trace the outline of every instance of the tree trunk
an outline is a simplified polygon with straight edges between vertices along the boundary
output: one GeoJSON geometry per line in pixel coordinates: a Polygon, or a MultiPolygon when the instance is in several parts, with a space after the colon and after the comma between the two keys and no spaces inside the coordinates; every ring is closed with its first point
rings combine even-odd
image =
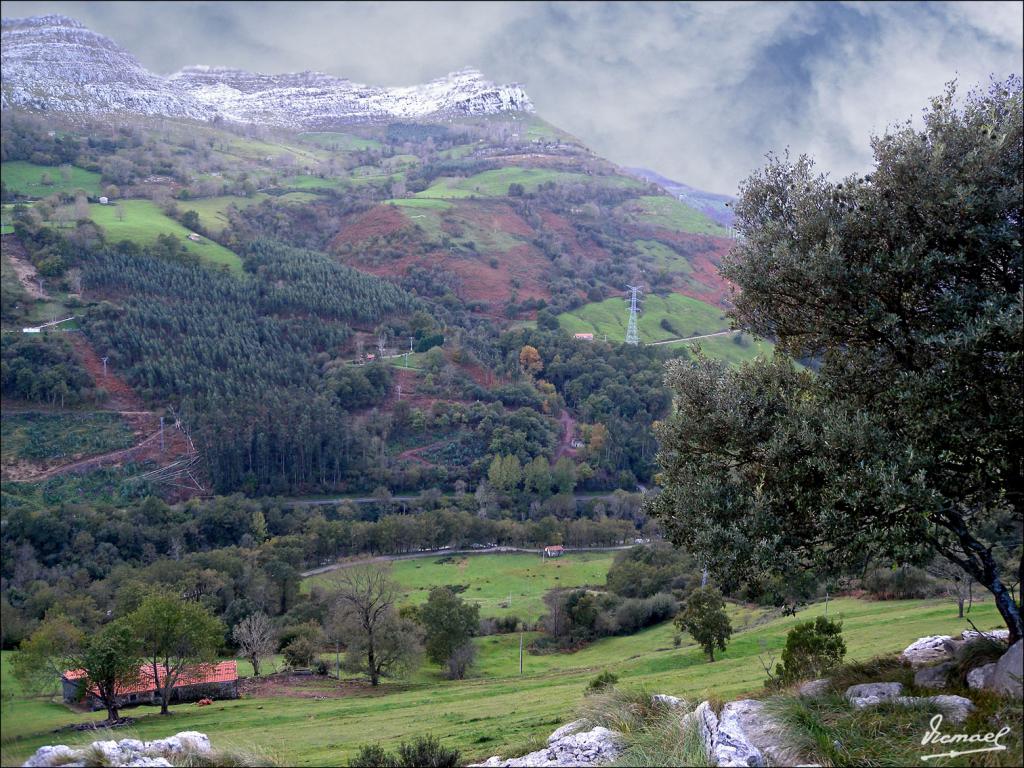
{"type": "Polygon", "coordinates": [[[379,684],[379,676],[376,664],[374,644],[372,635],[370,633],[368,645],[368,669],[371,680],[371,685],[375,687],[379,684]]]}
{"type": "Polygon", "coordinates": [[[251,663],[253,667],[254,677],[258,678],[260,675],[259,669],[260,661],[258,657],[254,656],[251,659],[251,663]]]}
{"type": "Polygon", "coordinates": [[[709,647],[708,652],[709,662],[714,662],[714,649],[709,647]]]}
{"type": "Polygon", "coordinates": [[[958,618],[964,618],[964,598],[961,594],[957,599],[958,609],[958,618]]]}
{"type": "Polygon", "coordinates": [[[116,701],[112,703],[108,702],[105,704],[108,715],[107,721],[111,724],[115,723],[119,718],[119,711],[116,701]]]}

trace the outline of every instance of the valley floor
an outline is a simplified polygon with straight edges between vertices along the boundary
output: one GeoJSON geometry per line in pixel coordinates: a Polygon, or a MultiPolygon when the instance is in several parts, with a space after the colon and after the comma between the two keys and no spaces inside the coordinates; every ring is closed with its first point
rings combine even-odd
{"type": "MultiPolygon", "coordinates": [[[[417,735],[430,733],[462,752],[462,761],[471,762],[496,754],[511,755],[537,749],[552,730],[571,719],[588,681],[606,668],[621,676],[621,688],[645,687],[652,693],[667,693],[694,701],[706,698],[728,699],[760,690],[765,675],[757,656],[778,655],[792,625],[824,613],[824,605],[817,604],[796,615],[758,623],[759,611],[733,608],[734,635],[728,650],[711,665],[686,635],[681,648],[673,648],[674,627],[668,622],[632,636],[604,639],[575,654],[526,655],[523,676],[518,676],[518,635],[478,638],[479,664],[470,680],[445,682],[434,667],[425,667],[409,680],[389,683],[376,692],[348,684],[351,695],[319,699],[303,696],[249,697],[201,708],[189,705],[173,707],[171,718],[161,718],[152,707],[124,711],[139,721],[130,729],[119,729],[113,737],[159,738],[185,729],[208,733],[216,746],[258,750],[285,765],[345,765],[363,743],[379,742],[388,749],[417,735]]],[[[954,603],[942,600],[881,602],[844,598],[829,602],[828,614],[843,618],[849,662],[898,652],[920,636],[957,633],[971,625],[957,617],[954,603]]],[[[100,718],[99,714],[79,715],[48,697],[27,697],[10,675],[10,653],[2,653],[2,765],[19,764],[41,745],[96,740],[97,734],[53,733],[60,726],[100,718]]],[[[970,618],[982,630],[999,626],[999,618],[991,602],[975,604],[970,618]]]]}

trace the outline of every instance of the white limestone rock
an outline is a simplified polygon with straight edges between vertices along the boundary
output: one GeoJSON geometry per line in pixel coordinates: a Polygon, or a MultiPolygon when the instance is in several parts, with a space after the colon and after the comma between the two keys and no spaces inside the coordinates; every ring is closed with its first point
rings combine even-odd
{"type": "Polygon", "coordinates": [[[32,757],[22,764],[26,768],[40,768],[46,766],[67,765],[69,761],[79,754],[77,750],[74,750],[65,745],[41,746],[32,757]]]}
{"type": "Polygon", "coordinates": [[[186,731],[167,738],[145,743],[145,751],[150,754],[154,753],[177,754],[185,752],[193,752],[206,754],[212,751],[210,740],[205,734],[194,731],[186,731]]]}
{"type": "Polygon", "coordinates": [[[1009,629],[994,629],[981,632],[972,629],[970,630],[964,630],[961,634],[961,640],[969,642],[975,640],[984,635],[992,639],[1007,642],[1009,638],[1009,629]]]}
{"type": "MultiPolygon", "coordinates": [[[[532,768],[538,767],[553,768],[564,766],[597,766],[612,763],[623,751],[620,734],[603,727],[598,726],[588,731],[572,733],[550,741],[547,748],[516,758],[504,758],[495,755],[482,763],[476,765],[491,768],[532,768]]],[[[552,736],[567,728],[563,726],[555,732],[552,736]]],[[[577,724],[570,723],[569,727],[577,724]]]]}
{"type": "Polygon", "coordinates": [[[829,691],[830,683],[829,679],[815,679],[801,684],[798,688],[798,695],[806,697],[813,698],[824,695],[829,691]]]}
{"type": "Polygon", "coordinates": [[[1024,640],[1019,640],[1006,651],[996,663],[987,687],[996,692],[1005,695],[1015,697],[1019,700],[1024,694],[1024,686],[1022,686],[1022,675],[1024,675],[1024,640]]]}
{"type": "Polygon", "coordinates": [[[718,766],[725,768],[736,766],[751,767],[761,767],[767,764],[763,754],[750,742],[747,721],[752,713],[759,711],[763,703],[751,700],[742,700],[728,703],[724,706],[718,719],[718,728],[711,757],[718,766]]]}
{"type": "Polygon", "coordinates": [[[186,731],[167,738],[146,742],[135,739],[93,741],[88,747],[74,748],[62,745],[40,747],[23,765],[32,768],[41,768],[47,766],[61,766],[84,765],[88,754],[88,760],[92,763],[99,761],[106,765],[128,768],[168,768],[172,765],[166,755],[187,753],[198,754],[209,754],[212,750],[209,738],[204,734],[193,731],[186,731]]]}
{"type": "Polygon", "coordinates": [[[973,690],[979,690],[988,687],[996,668],[996,663],[994,662],[972,669],[968,672],[966,680],[969,688],[973,690]]]}
{"type": "Polygon", "coordinates": [[[931,703],[940,709],[949,721],[954,724],[962,724],[976,708],[972,701],[965,697],[954,695],[938,695],[920,699],[920,701],[931,703]]]}
{"type": "Polygon", "coordinates": [[[947,687],[949,674],[951,673],[956,665],[955,662],[950,661],[934,665],[922,667],[915,673],[914,684],[916,687],[939,689],[947,687]]]}
{"type": "Polygon", "coordinates": [[[556,741],[583,730],[586,726],[585,720],[576,720],[562,726],[554,731],[548,738],[547,742],[549,745],[556,741]]]}
{"type": "Polygon", "coordinates": [[[852,706],[858,709],[876,705],[885,701],[893,700],[901,695],[903,688],[902,684],[894,682],[886,683],[870,683],[851,686],[845,691],[845,697],[852,706]]]}
{"type": "Polygon", "coordinates": [[[950,636],[927,636],[919,639],[906,648],[901,654],[902,658],[915,667],[951,660],[954,656],[957,645],[950,636]]]}
{"type": "Polygon", "coordinates": [[[696,725],[708,757],[713,755],[718,732],[718,718],[707,700],[698,705],[694,711],[685,715],[682,720],[683,727],[687,728],[692,722],[696,725]]]}
{"type": "Polygon", "coordinates": [[[671,709],[687,708],[687,703],[681,699],[670,695],[660,694],[652,695],[652,703],[663,705],[671,709]]]}

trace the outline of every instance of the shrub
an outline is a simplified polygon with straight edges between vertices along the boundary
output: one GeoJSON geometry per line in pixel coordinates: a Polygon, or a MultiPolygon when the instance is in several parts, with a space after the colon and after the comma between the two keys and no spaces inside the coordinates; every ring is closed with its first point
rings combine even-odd
{"type": "Polygon", "coordinates": [[[379,745],[363,745],[355,757],[350,760],[348,764],[351,768],[395,768],[398,764],[395,756],[387,752],[379,745]]]}
{"type": "Polygon", "coordinates": [[[731,636],[731,624],[726,613],[724,601],[718,592],[710,588],[700,588],[693,591],[688,598],[684,609],[675,620],[676,626],[681,630],[688,632],[703,649],[708,656],[709,661],[714,662],[714,649],[725,650],[727,641],[731,636]]]}
{"type": "Polygon", "coordinates": [[[436,736],[420,736],[410,743],[402,742],[399,746],[397,755],[387,752],[379,745],[365,745],[361,747],[359,753],[348,763],[351,768],[453,768],[459,764],[460,751],[444,747],[436,736]]]}
{"type": "Polygon", "coordinates": [[[942,585],[923,570],[912,566],[902,566],[891,568],[877,568],[867,573],[862,580],[862,586],[871,596],[881,600],[920,599],[942,595],[942,585]]]}
{"type": "Polygon", "coordinates": [[[399,747],[399,765],[403,768],[416,768],[420,767],[433,768],[455,768],[459,762],[460,754],[459,750],[446,748],[441,744],[440,740],[433,736],[421,736],[411,743],[401,743],[399,747]]]}
{"type": "Polygon", "coordinates": [[[586,695],[602,691],[607,688],[614,685],[618,682],[619,677],[613,673],[606,670],[601,673],[590,681],[586,690],[586,695]]]}
{"type": "Polygon", "coordinates": [[[840,665],[846,652],[846,645],[841,635],[843,623],[820,616],[813,620],[800,623],[793,627],[788,633],[785,647],[782,653],[782,663],[777,665],[775,673],[765,684],[770,687],[790,684],[802,680],[821,676],[825,672],[840,665]]]}

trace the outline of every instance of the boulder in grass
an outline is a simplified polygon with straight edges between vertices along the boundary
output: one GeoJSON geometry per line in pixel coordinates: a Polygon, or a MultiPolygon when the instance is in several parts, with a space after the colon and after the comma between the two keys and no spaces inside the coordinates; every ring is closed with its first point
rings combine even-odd
{"type": "Polygon", "coordinates": [[[29,768],[44,768],[52,766],[99,764],[124,768],[170,768],[173,764],[167,759],[168,755],[196,754],[207,755],[213,751],[207,735],[194,731],[186,731],[167,738],[144,742],[137,739],[107,740],[96,741],[89,745],[78,748],[61,745],[40,747],[23,765],[29,768]]]}
{"type": "Polygon", "coordinates": [[[955,662],[950,661],[934,665],[920,668],[915,674],[914,681],[914,685],[918,687],[925,688],[939,689],[947,687],[949,676],[956,666],[955,662]]]}
{"type": "Polygon", "coordinates": [[[845,693],[845,698],[855,708],[863,708],[876,705],[885,701],[894,700],[902,694],[903,686],[897,682],[884,682],[882,683],[869,683],[850,686],[845,693]]]}
{"type": "Polygon", "coordinates": [[[1024,640],[1019,640],[1004,653],[996,663],[987,687],[998,693],[1020,699],[1024,693],[1024,686],[1022,686],[1022,675],[1024,675],[1024,640]]]}
{"type": "Polygon", "coordinates": [[[901,657],[915,667],[953,660],[959,643],[949,636],[927,636],[919,639],[906,648],[902,653],[901,657]]]}
{"type": "Polygon", "coordinates": [[[814,698],[826,694],[830,688],[830,681],[827,679],[815,679],[801,684],[798,688],[798,695],[805,697],[814,698]]]}
{"type": "Polygon", "coordinates": [[[994,662],[972,669],[968,673],[966,679],[969,688],[973,690],[979,690],[988,687],[997,664],[994,662]]]}
{"type": "Polygon", "coordinates": [[[661,704],[671,709],[686,708],[688,704],[683,700],[673,696],[662,694],[657,694],[652,696],[652,704],[661,704]]]}

